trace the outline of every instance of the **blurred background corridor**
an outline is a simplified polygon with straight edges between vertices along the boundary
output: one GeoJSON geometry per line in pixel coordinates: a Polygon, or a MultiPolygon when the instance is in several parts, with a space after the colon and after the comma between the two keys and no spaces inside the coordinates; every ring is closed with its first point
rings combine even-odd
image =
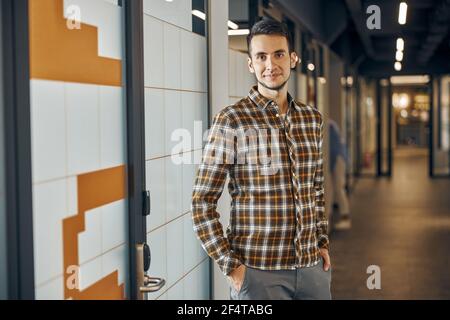
{"type": "MultiPolygon", "coordinates": [[[[292,36],[292,45],[300,60],[289,79],[289,92],[294,98],[319,110],[326,121],[324,141],[326,213],[329,223],[333,299],[450,299],[450,0],[34,0],[0,0],[0,299],[229,299],[229,282],[206,254],[194,234],[190,209],[193,184],[204,146],[203,136],[217,111],[245,97],[256,82],[247,65],[248,51],[246,37],[254,23],[265,17],[286,23],[292,36]]],[[[226,187],[217,207],[225,230],[229,222],[230,198],[226,187]]]]}

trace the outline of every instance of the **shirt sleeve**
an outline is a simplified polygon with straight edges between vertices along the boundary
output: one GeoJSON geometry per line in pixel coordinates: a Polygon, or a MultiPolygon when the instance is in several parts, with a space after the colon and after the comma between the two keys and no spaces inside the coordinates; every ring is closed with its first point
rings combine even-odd
{"type": "Polygon", "coordinates": [[[316,225],[318,244],[319,248],[324,248],[329,249],[328,226],[328,219],[325,213],[324,183],[323,160],[323,128],[324,126],[322,117],[320,114],[319,130],[318,134],[319,140],[317,145],[318,147],[318,156],[316,164],[316,170],[314,179],[315,195],[316,225]]]}
{"type": "Polygon", "coordinates": [[[235,156],[235,141],[230,118],[220,112],[215,118],[211,127],[204,150],[202,162],[199,167],[196,179],[194,184],[191,208],[194,230],[204,249],[207,253],[218,265],[223,273],[227,275],[241,264],[240,260],[230,248],[229,240],[224,236],[222,224],[219,222],[220,214],[216,211],[218,198],[221,196],[226,179],[235,156]]]}

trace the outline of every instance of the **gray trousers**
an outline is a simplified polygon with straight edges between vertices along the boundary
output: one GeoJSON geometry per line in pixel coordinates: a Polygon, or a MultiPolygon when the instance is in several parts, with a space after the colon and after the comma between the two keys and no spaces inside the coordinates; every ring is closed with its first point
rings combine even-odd
{"type": "Polygon", "coordinates": [[[327,271],[323,271],[323,259],[321,258],[318,264],[311,267],[299,268],[295,270],[276,270],[272,271],[262,270],[246,267],[243,283],[238,293],[231,284],[230,297],[233,300],[325,300],[331,300],[331,293],[330,289],[331,283],[331,268],[327,271]]]}

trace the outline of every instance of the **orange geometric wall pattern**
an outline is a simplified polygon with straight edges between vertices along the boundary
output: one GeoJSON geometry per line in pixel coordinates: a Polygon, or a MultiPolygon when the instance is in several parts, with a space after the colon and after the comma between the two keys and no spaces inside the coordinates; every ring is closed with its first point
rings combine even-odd
{"type": "MultiPolygon", "coordinates": [[[[122,86],[122,61],[115,59],[98,56],[98,28],[84,23],[80,23],[81,29],[69,29],[64,14],[64,5],[63,0],[29,0],[30,41],[30,78],[97,85],[122,86]]],[[[78,211],[76,215],[63,220],[64,299],[125,299],[124,284],[119,284],[118,274],[117,270],[96,282],[84,290],[80,290],[79,280],[70,270],[79,271],[78,234],[85,231],[85,217],[86,211],[126,198],[126,170],[125,165],[83,174],[77,176],[78,200],[78,211]]]]}
{"type": "MultiPolygon", "coordinates": [[[[116,167],[80,175],[77,177],[78,191],[78,214],[63,220],[64,280],[64,295],[65,299],[125,299],[124,284],[118,285],[118,272],[116,271],[82,291],[79,290],[79,283],[76,282],[72,289],[68,283],[71,283],[72,274],[68,270],[79,267],[78,250],[78,234],[85,231],[85,217],[86,211],[126,198],[125,186],[126,178],[125,166],[116,167]]],[[[77,276],[72,279],[78,282],[77,276]]]]}
{"type": "Polygon", "coordinates": [[[122,64],[120,60],[98,56],[98,28],[81,22],[81,29],[68,29],[67,21],[64,17],[63,0],[29,0],[30,37],[30,70],[31,78],[104,85],[117,86],[122,86],[122,64]]]}

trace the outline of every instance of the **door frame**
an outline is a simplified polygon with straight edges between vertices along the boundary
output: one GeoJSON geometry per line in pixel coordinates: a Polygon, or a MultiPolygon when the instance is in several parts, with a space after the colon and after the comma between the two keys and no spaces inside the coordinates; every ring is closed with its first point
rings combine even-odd
{"type": "Polygon", "coordinates": [[[382,106],[382,101],[381,83],[380,85],[381,78],[377,78],[376,81],[377,112],[377,173],[377,177],[392,177],[392,118],[393,107],[392,106],[392,87],[391,82],[389,78],[385,79],[388,81],[387,89],[388,99],[388,115],[387,119],[388,123],[387,131],[388,139],[388,167],[387,171],[383,171],[382,164],[383,159],[382,158],[382,122],[384,118],[384,114],[382,106]]]}
{"type": "Polygon", "coordinates": [[[2,6],[1,15],[3,46],[2,50],[3,70],[4,99],[5,113],[5,152],[6,174],[6,196],[7,252],[8,299],[35,299],[35,293],[33,231],[32,176],[30,110],[29,40],[28,0],[2,0],[0,4],[2,6]]]}
{"type": "Polygon", "coordinates": [[[144,50],[143,21],[144,17],[142,0],[123,0],[125,15],[125,34],[126,62],[125,66],[126,82],[126,102],[127,124],[127,162],[128,184],[128,211],[129,245],[129,297],[132,301],[138,299],[137,290],[137,281],[138,277],[137,270],[137,254],[136,245],[146,243],[147,228],[146,227],[146,219],[147,211],[145,205],[146,198],[145,194],[146,188],[145,147],[145,100],[144,77],[144,50]]]}

